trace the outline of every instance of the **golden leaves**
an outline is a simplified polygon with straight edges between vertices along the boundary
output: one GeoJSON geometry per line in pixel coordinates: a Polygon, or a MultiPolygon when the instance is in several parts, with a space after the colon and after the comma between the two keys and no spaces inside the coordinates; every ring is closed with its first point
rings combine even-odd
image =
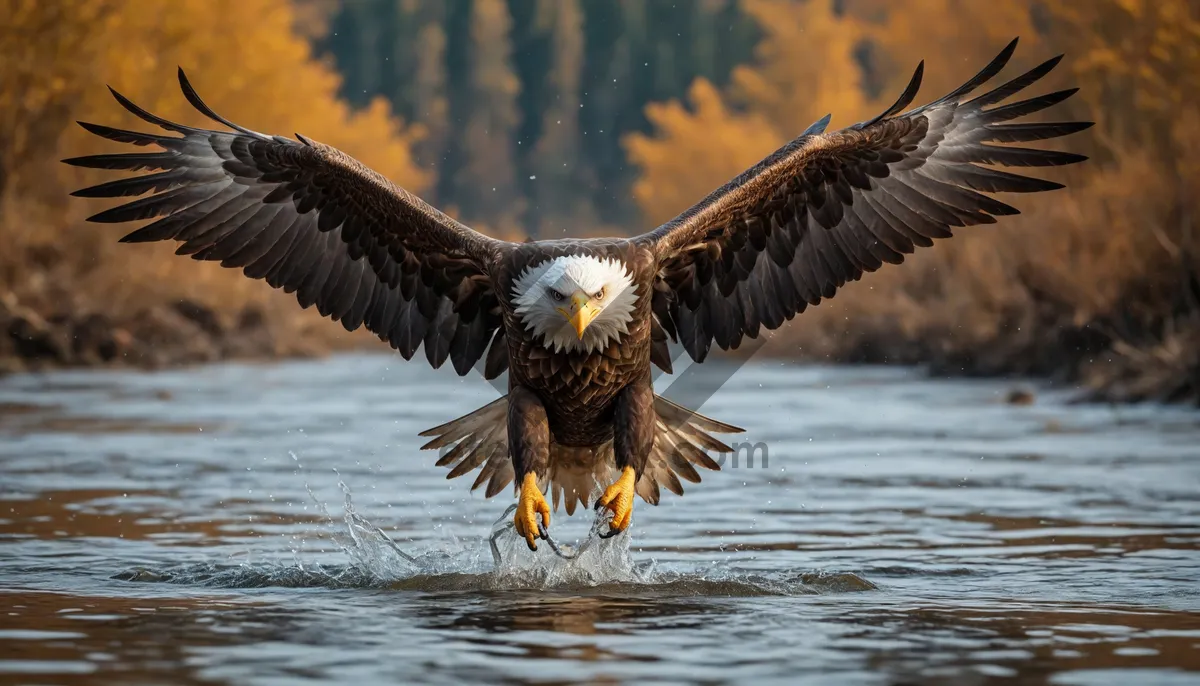
{"type": "Polygon", "coordinates": [[[850,17],[836,15],[832,0],[743,0],[742,8],[755,18],[764,34],[755,63],[735,69],[728,93],[721,93],[709,80],[697,79],[688,91],[689,107],[676,101],[648,105],[646,115],[656,131],[653,136],[633,134],[623,140],[630,162],[643,169],[634,187],[634,197],[646,218],[656,223],[674,216],[767,155],[830,111],[845,124],[859,120],[873,113],[861,83],[861,69],[855,62],[855,47],[862,34],[860,25],[850,17]]]}
{"type": "Polygon", "coordinates": [[[780,136],[765,118],[756,114],[739,114],[730,110],[715,87],[705,79],[699,79],[690,87],[688,98],[691,109],[676,101],[650,105],[645,112],[658,133],[653,137],[637,134],[629,135],[624,142],[630,161],[645,171],[633,186],[634,197],[650,221],[657,223],[669,219],[765,156],[778,146],[780,136]]]}
{"type": "Polygon", "coordinates": [[[56,283],[75,298],[101,298],[93,305],[111,311],[182,296],[193,297],[227,309],[261,297],[268,289],[234,272],[171,257],[169,246],[116,246],[117,229],[82,223],[82,218],[100,206],[68,198],[68,191],[100,180],[93,172],[60,165],[59,158],[113,150],[113,146],[75,127],[75,119],[143,130],[155,128],[122,111],[103,86],[108,83],[153,113],[187,124],[223,129],[191,109],[179,91],[175,71],[181,65],[206,102],[226,118],[260,132],[290,136],[296,131],[339,148],[416,193],[425,189],[431,179],[416,166],[410,150],[421,132],[398,121],[382,99],[357,112],[337,97],[342,80],[333,67],[314,58],[307,37],[295,29],[303,20],[287,0],[74,0],[70,3],[33,0],[0,0],[0,53],[6,68],[0,83],[0,240],[6,247],[8,270],[0,287],[36,292],[42,283],[56,283]],[[51,245],[59,256],[49,279],[24,259],[24,245],[51,245]]]}

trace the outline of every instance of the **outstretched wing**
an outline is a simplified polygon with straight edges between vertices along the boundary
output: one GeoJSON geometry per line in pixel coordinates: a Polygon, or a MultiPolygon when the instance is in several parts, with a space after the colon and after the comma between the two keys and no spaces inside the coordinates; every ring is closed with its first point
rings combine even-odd
{"type": "Polygon", "coordinates": [[[1055,138],[1089,128],[1089,122],[1006,124],[1011,120],[1046,109],[1070,97],[1076,88],[1003,105],[998,104],[1041,79],[1059,63],[1060,55],[970,101],[966,96],[1001,71],[1016,48],[1016,39],[975,77],[938,101],[899,115],[914,99],[923,73],[923,62],[898,101],[875,119],[827,134],[828,116],[767,158],[674,219],[636,240],[655,249],[659,266],[654,297],[656,364],[669,368],[666,339],[680,340],[694,361],[703,361],[713,342],[723,349],[736,348],[744,336],[755,338],[763,328],[774,329],[823,298],[832,298],[840,286],[888,263],[900,264],[906,254],[951,235],[952,227],[994,223],[997,216],[1018,214],[1018,210],[986,194],[1000,192],[1035,192],[1061,188],[1062,184],[998,170],[992,166],[1031,167],[1067,165],[1087,158],[1072,153],[998,145],[1055,138]]]}
{"type": "MultiPolygon", "coordinates": [[[[122,242],[177,241],[177,253],[243,270],[244,274],[296,295],[301,307],[316,305],[320,313],[353,330],[365,326],[410,359],[423,342],[429,363],[437,369],[450,357],[458,374],[466,374],[489,347],[504,346],[500,308],[485,268],[506,243],[483,236],[447,216],[340,151],[298,135],[299,141],[257,133],[224,119],[203,103],[180,70],[180,85],[191,106],[234,132],[205,130],[172,123],[142,109],[114,90],[112,94],[123,107],[147,122],[180,136],[141,133],[81,122],[81,127],[103,138],[139,146],[156,146],[163,151],[95,155],[64,160],[67,164],[93,168],[155,172],[100,184],[72,193],[82,197],[148,196],[90,216],[92,222],[118,223],[150,219],[156,220],[124,236],[122,242]]],[[[489,374],[498,375],[506,367],[507,355],[489,355],[489,374]]]]}

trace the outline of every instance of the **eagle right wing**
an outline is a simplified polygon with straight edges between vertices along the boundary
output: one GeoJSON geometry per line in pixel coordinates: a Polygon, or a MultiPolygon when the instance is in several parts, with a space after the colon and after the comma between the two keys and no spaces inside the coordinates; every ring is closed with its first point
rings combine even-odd
{"type": "Polygon", "coordinates": [[[840,287],[887,263],[900,264],[906,255],[950,236],[954,227],[994,223],[998,216],[1018,214],[1017,209],[989,195],[1000,192],[1033,192],[1060,189],[1062,184],[993,168],[1062,166],[1087,159],[1074,153],[1004,145],[1056,138],[1089,128],[1090,122],[1005,123],[1053,106],[1075,93],[1074,88],[1001,105],[1049,73],[1062,57],[1056,57],[971,100],[966,96],[999,73],[1015,50],[1015,39],[981,72],[953,92],[925,106],[901,113],[914,99],[921,80],[922,66],[895,104],[872,120],[826,134],[827,116],[787,145],[657,230],[634,239],[655,251],[659,269],[654,286],[655,344],[652,360],[665,370],[671,367],[666,338],[677,338],[695,361],[703,361],[714,341],[721,349],[737,348],[744,337],[756,338],[762,329],[775,329],[804,309],[834,296],[840,287]]]}
{"type": "Polygon", "coordinates": [[[429,363],[437,369],[449,358],[458,374],[465,375],[491,345],[486,372],[491,379],[505,369],[508,361],[499,304],[486,269],[506,243],[481,235],[442,213],[340,151],[298,135],[299,141],[257,133],[228,121],[205,106],[180,69],[179,78],[184,95],[196,109],[234,132],[206,130],[176,124],[147,112],[113,90],[116,101],[139,118],[180,136],[140,133],[80,122],[86,130],[109,140],[141,146],[155,145],[164,151],[92,155],[63,161],[79,167],[156,172],[77,190],[73,195],[84,197],[121,197],[154,194],[93,215],[88,220],[105,224],[157,219],[125,236],[123,242],[177,241],[177,253],[243,270],[244,274],[296,295],[301,307],[317,306],[319,312],[353,331],[363,325],[410,359],[423,343],[429,363]]]}

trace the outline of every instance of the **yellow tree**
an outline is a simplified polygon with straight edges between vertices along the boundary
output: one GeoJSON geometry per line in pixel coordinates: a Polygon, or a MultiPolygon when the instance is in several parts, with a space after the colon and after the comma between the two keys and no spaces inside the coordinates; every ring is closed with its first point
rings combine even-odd
{"type": "Polygon", "coordinates": [[[1034,0],[1001,0],[997,2],[978,0],[847,0],[846,10],[861,21],[864,35],[872,49],[883,97],[899,93],[919,60],[928,61],[921,93],[928,98],[939,97],[961,84],[967,75],[982,67],[1006,44],[1015,37],[1020,37],[1022,46],[1013,60],[1016,65],[1031,64],[1049,56],[1041,46],[1032,11],[1034,0]]]}
{"type": "Polygon", "coordinates": [[[116,246],[113,228],[82,223],[82,217],[99,207],[68,199],[67,191],[96,181],[91,172],[59,165],[58,159],[109,150],[108,144],[74,126],[76,119],[137,129],[149,126],[121,110],[103,86],[108,83],[154,113],[189,124],[219,127],[189,108],[179,91],[174,70],[182,66],[207,102],[219,113],[252,129],[287,135],[297,131],[347,151],[398,183],[420,193],[429,181],[413,162],[410,149],[420,133],[396,120],[382,100],[357,113],[336,97],[341,81],[334,70],[313,57],[308,40],[295,29],[300,20],[287,0],[82,0],[70,3],[48,3],[37,0],[0,0],[0,51],[5,67],[0,83],[0,190],[0,237],[8,267],[0,285],[30,293],[46,283],[67,288],[70,297],[98,309],[143,306],[148,300],[187,296],[229,307],[264,295],[269,289],[238,274],[172,257],[166,245],[116,246]],[[23,247],[41,245],[57,255],[48,278],[23,258],[23,247]]]}
{"type": "Polygon", "coordinates": [[[843,126],[872,116],[871,106],[864,92],[862,66],[854,54],[866,36],[863,24],[850,15],[837,13],[833,0],[743,0],[742,9],[754,19],[764,36],[756,48],[754,64],[734,69],[730,91],[734,102],[766,117],[782,135],[792,138],[814,121],[831,112],[843,126]]]}
{"type": "Polygon", "coordinates": [[[657,133],[652,137],[635,133],[624,140],[628,158],[643,171],[633,187],[634,197],[645,217],[654,224],[665,221],[697,201],[763,157],[779,144],[780,136],[762,115],[733,113],[725,104],[718,90],[708,80],[698,79],[689,90],[689,108],[676,101],[648,105],[645,114],[657,133]]]}
{"type": "Polygon", "coordinates": [[[1068,66],[1081,87],[1081,94],[1112,145],[1150,145],[1156,155],[1194,159],[1196,151],[1178,145],[1179,125],[1193,125],[1200,110],[1196,103],[1200,87],[1200,5],[1191,0],[1097,0],[1084,4],[1061,1],[1048,4],[1056,37],[1073,54],[1068,66]]]}
{"type": "Polygon", "coordinates": [[[689,108],[676,101],[648,105],[646,114],[655,131],[653,135],[632,134],[624,142],[630,161],[642,170],[633,188],[635,199],[646,218],[654,222],[670,218],[757,161],[831,111],[843,126],[870,115],[872,107],[863,93],[861,69],[854,52],[863,35],[859,22],[835,11],[833,0],[743,0],[742,7],[755,19],[763,33],[754,64],[735,69],[728,94],[722,94],[709,82],[700,78],[689,88],[689,108]]]}

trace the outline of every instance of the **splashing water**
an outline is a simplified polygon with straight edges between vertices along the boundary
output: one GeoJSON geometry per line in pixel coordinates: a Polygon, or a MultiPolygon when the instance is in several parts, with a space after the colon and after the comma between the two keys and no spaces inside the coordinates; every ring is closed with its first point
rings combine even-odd
{"type": "Polygon", "coordinates": [[[513,504],[495,521],[487,538],[465,541],[451,537],[438,547],[407,551],[386,532],[357,511],[350,487],[339,477],[338,486],[344,496],[342,517],[335,517],[305,482],[305,489],[321,515],[329,537],[349,559],[346,565],[327,565],[305,560],[295,546],[293,564],[255,562],[234,565],[207,563],[157,569],[137,568],[114,575],[116,580],[239,588],[281,587],[372,588],[431,591],[481,591],[531,589],[586,589],[621,585],[646,591],[690,595],[789,595],[873,590],[874,584],[854,574],[803,574],[780,576],[755,575],[715,565],[704,571],[685,573],[659,569],[653,560],[636,563],[630,550],[630,534],[603,538],[610,517],[598,512],[585,539],[570,546],[549,537],[538,551],[531,551],[516,533],[512,522],[513,504]]]}

